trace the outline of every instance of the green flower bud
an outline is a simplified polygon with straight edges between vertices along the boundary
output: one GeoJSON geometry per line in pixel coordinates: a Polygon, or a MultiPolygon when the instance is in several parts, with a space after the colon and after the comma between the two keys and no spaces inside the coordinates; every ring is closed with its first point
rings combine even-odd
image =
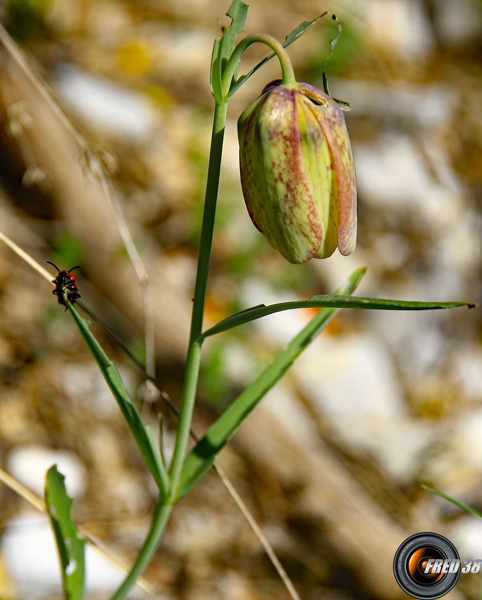
{"type": "Polygon", "coordinates": [[[240,148],[240,167],[243,192],[248,211],[253,222],[260,232],[264,234],[270,244],[292,263],[302,263],[314,257],[325,258],[331,255],[337,247],[344,256],[353,253],[356,243],[356,187],[354,163],[343,113],[336,101],[314,86],[304,83],[286,86],[277,81],[268,85],[257,100],[243,112],[238,121],[238,133],[240,148]]]}

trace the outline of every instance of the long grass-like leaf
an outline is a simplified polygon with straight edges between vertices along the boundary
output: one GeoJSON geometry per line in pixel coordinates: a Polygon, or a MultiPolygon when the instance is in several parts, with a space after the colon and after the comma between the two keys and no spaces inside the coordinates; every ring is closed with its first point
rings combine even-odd
{"type": "Polygon", "coordinates": [[[424,484],[421,487],[430,492],[437,495],[454,504],[469,513],[482,519],[482,513],[473,508],[468,505],[449,496],[437,489],[424,484]]]}
{"type": "Polygon", "coordinates": [[[66,301],[66,305],[73,317],[82,335],[94,357],[108,385],[115,398],[124,417],[152,474],[164,497],[167,497],[169,489],[169,481],[166,468],[159,449],[155,441],[151,429],[143,421],[136,407],[131,400],[128,392],[113,362],[109,359],[100,345],[88,328],[89,321],[80,317],[70,302],[66,301]]]}
{"type": "MultiPolygon", "coordinates": [[[[210,428],[206,434],[185,459],[182,470],[176,499],[185,495],[210,468],[217,454],[239,427],[264,396],[287,371],[296,359],[311,342],[328,324],[338,312],[336,308],[325,308],[317,314],[258,377],[224,412],[210,428]]],[[[341,294],[349,294],[354,291],[365,273],[365,269],[361,269],[354,272],[341,294]]]]}
{"type": "Polygon", "coordinates": [[[81,600],[83,596],[85,572],[84,550],[85,542],[77,534],[71,515],[72,501],[66,492],[63,476],[54,465],[47,473],[45,491],[45,500],[48,513],[52,524],[61,563],[63,588],[66,600],[81,600]]]}
{"type": "Polygon", "coordinates": [[[314,295],[309,300],[286,302],[269,305],[258,305],[235,314],[225,319],[202,334],[201,339],[220,333],[249,322],[281,311],[304,308],[345,308],[358,309],[415,311],[435,309],[444,309],[465,306],[472,307],[476,305],[465,302],[423,302],[348,296],[340,295],[314,295]]]}

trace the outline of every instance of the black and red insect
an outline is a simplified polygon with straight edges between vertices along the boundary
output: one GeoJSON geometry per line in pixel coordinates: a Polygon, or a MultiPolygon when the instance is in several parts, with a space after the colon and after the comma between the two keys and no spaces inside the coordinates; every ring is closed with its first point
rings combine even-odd
{"type": "Polygon", "coordinates": [[[51,282],[56,286],[52,293],[58,297],[58,303],[64,305],[65,305],[64,292],[66,292],[67,300],[72,304],[81,297],[78,286],[77,281],[75,276],[71,274],[71,271],[80,267],[81,266],[76,266],[67,271],[65,270],[60,270],[54,263],[47,261],[50,264],[56,268],[58,272],[58,276],[51,282]]]}

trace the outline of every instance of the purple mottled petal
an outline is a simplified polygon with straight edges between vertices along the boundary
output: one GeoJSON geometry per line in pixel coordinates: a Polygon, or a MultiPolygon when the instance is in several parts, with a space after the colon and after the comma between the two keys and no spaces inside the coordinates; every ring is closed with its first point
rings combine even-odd
{"type": "Polygon", "coordinates": [[[320,116],[319,121],[329,146],[337,182],[339,210],[338,237],[338,246],[342,255],[349,255],[355,250],[357,229],[357,197],[355,167],[350,143],[343,112],[336,102],[329,96],[310,84],[303,83],[299,85],[309,95],[323,103],[317,108],[320,116]]]}

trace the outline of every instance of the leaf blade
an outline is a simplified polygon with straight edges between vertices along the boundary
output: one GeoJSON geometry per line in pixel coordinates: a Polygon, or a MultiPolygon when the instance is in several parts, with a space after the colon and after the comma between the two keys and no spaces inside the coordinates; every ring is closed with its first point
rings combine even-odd
{"type": "Polygon", "coordinates": [[[222,77],[221,60],[221,42],[222,36],[220,36],[214,40],[211,61],[210,76],[211,90],[216,102],[219,104],[222,102],[222,90],[221,81],[222,77]]]}
{"type": "Polygon", "coordinates": [[[131,400],[128,392],[114,364],[107,356],[97,340],[90,331],[88,327],[89,321],[80,317],[70,302],[66,301],[66,305],[96,361],[115,399],[152,474],[162,493],[167,497],[169,490],[169,482],[166,468],[159,449],[154,439],[151,429],[143,422],[139,412],[131,400]]]}
{"type": "Polygon", "coordinates": [[[468,505],[449,496],[437,489],[424,484],[423,483],[421,487],[430,492],[441,497],[446,500],[456,505],[460,508],[467,512],[476,516],[482,519],[482,513],[468,505]]]}
{"type": "Polygon", "coordinates": [[[78,536],[71,516],[72,502],[65,489],[64,477],[54,466],[49,469],[46,476],[45,497],[46,505],[56,540],[62,571],[62,580],[65,598],[69,600],[81,600],[83,596],[85,575],[85,541],[78,536]]]}
{"type": "MultiPolygon", "coordinates": [[[[176,496],[176,500],[186,494],[209,469],[215,460],[216,455],[264,396],[284,374],[295,360],[318,334],[324,329],[337,313],[337,309],[331,308],[326,308],[315,316],[288,345],[257,378],[251,385],[247,387],[229,407],[222,414],[209,429],[205,436],[199,441],[184,461],[179,487],[176,496]]],[[[343,292],[350,294],[355,290],[364,274],[366,269],[359,269],[353,273],[343,292]]]]}
{"type": "MultiPolygon", "coordinates": [[[[221,82],[225,67],[235,48],[237,35],[244,31],[249,6],[240,0],[233,0],[228,10],[227,14],[231,19],[231,23],[217,39],[216,37],[213,47],[211,62],[210,77],[212,92],[215,99],[218,104],[223,102],[221,82]]],[[[234,78],[238,74],[234,73],[234,78]]]]}
{"type": "Polygon", "coordinates": [[[308,300],[286,302],[269,305],[259,305],[244,310],[223,320],[203,333],[200,338],[203,339],[268,315],[287,310],[306,308],[342,308],[380,310],[404,310],[411,311],[445,309],[464,306],[473,307],[473,304],[466,302],[428,302],[408,301],[336,295],[314,295],[308,300]]]}

